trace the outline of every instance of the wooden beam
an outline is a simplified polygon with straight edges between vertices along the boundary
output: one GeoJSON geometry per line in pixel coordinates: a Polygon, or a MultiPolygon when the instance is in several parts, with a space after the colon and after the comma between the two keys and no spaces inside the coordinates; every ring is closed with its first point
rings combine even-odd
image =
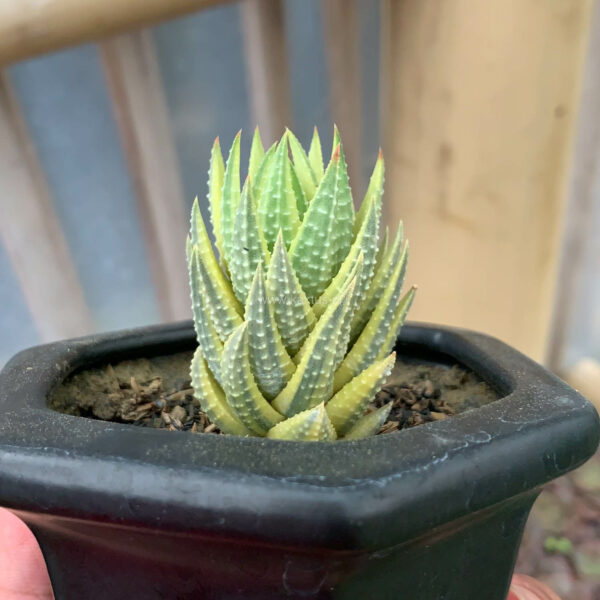
{"type": "Polygon", "coordinates": [[[600,3],[596,2],[591,27],[590,41],[586,61],[574,154],[571,171],[565,228],[563,238],[562,251],[547,360],[549,367],[556,372],[562,372],[567,365],[563,364],[579,296],[582,270],[586,247],[594,233],[593,209],[600,183],[600,120],[597,115],[600,104],[600,47],[600,3]]]}
{"type": "Polygon", "coordinates": [[[160,22],[223,3],[229,0],[84,0],[21,0],[15,1],[5,0],[0,3],[0,64],[4,64],[78,44],[94,41],[132,29],[160,22]]]}
{"type": "MultiPolygon", "coordinates": [[[[343,139],[351,185],[354,190],[362,190],[362,134],[360,42],[358,13],[355,0],[322,0],[321,5],[323,21],[324,41],[328,67],[330,94],[330,101],[332,118],[339,128],[343,139]]],[[[355,201],[360,202],[361,198],[355,197],[355,201]]]]}
{"type": "Polygon", "coordinates": [[[291,126],[291,116],[289,94],[289,85],[284,28],[283,0],[244,0],[241,4],[242,21],[244,36],[244,44],[253,119],[259,125],[263,142],[269,145],[281,137],[285,126],[291,126]]]}
{"type": "Polygon", "coordinates": [[[187,219],[177,160],[161,78],[150,33],[145,30],[117,37],[100,45],[102,61],[124,149],[133,181],[152,274],[163,319],[172,320],[187,318],[191,315],[185,257],[185,240],[187,232],[187,219]]]}
{"type": "Polygon", "coordinates": [[[498,336],[539,360],[544,356],[551,318],[566,182],[591,5],[591,0],[566,0],[560,3],[531,0],[445,0],[386,0],[383,13],[382,83],[384,148],[387,159],[387,216],[391,225],[403,217],[412,247],[408,278],[420,287],[411,317],[481,330],[498,336]]]}
{"type": "Polygon", "coordinates": [[[0,75],[0,180],[2,184],[0,231],[2,239],[41,339],[47,341],[90,333],[94,329],[70,255],[46,188],[44,174],[38,162],[17,101],[6,73],[0,75]]]}

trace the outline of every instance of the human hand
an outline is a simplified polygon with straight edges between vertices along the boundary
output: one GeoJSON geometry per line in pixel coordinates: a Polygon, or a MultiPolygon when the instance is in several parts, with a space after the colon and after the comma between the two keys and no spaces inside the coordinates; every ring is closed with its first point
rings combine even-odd
{"type": "Polygon", "coordinates": [[[35,537],[25,524],[8,510],[0,508],[0,600],[51,600],[55,597],[52,592],[50,580],[43,556],[35,537]]]}

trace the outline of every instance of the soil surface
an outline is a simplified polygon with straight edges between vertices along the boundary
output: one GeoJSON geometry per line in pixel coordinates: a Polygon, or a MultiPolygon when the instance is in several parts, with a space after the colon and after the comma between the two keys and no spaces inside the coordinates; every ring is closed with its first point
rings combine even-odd
{"type": "MultiPolygon", "coordinates": [[[[149,427],[205,433],[220,433],[200,408],[199,403],[194,397],[189,375],[189,369],[192,353],[185,352],[174,355],[124,361],[74,374],[52,390],[49,399],[49,407],[62,413],[149,427]]],[[[451,415],[484,405],[498,398],[495,392],[471,372],[456,365],[450,367],[434,364],[405,362],[398,360],[388,381],[368,410],[374,410],[386,403],[393,402],[391,414],[379,433],[388,433],[432,421],[444,419],[451,415]]]]}

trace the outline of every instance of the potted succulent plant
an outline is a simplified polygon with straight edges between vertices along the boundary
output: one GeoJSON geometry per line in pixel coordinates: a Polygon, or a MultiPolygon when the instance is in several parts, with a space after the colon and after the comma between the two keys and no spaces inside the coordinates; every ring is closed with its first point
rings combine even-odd
{"type": "Polygon", "coordinates": [[[57,599],[182,598],[407,598],[418,600],[505,599],[524,523],[542,484],[587,460],[598,444],[598,416],[585,399],[543,368],[497,340],[479,334],[437,326],[403,325],[416,289],[400,295],[408,256],[401,225],[391,242],[379,240],[384,164],[380,154],[360,209],[354,210],[341,139],[336,129],[331,157],[325,169],[317,132],[307,153],[290,130],[265,153],[257,130],[253,139],[247,178],[240,190],[239,134],[224,162],[217,139],[211,154],[208,195],[216,252],[195,201],[187,250],[194,321],[66,341],[30,349],[16,356],[0,375],[0,501],[26,521],[41,544],[57,599]],[[449,396],[469,384],[468,401],[450,406],[449,396]],[[169,429],[190,429],[188,434],[138,426],[158,423],[169,429]]]}

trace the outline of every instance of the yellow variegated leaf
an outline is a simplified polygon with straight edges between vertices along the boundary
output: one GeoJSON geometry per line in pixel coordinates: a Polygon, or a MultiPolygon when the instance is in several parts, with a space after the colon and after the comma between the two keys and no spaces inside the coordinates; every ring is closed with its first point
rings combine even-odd
{"type": "Polygon", "coordinates": [[[190,242],[188,252],[188,261],[193,315],[195,328],[198,342],[200,346],[212,372],[217,380],[220,381],[220,362],[223,350],[223,344],[212,322],[209,311],[204,304],[201,281],[199,252],[197,245],[192,247],[190,242]]]}
{"type": "Polygon", "coordinates": [[[290,247],[290,258],[300,282],[310,301],[315,302],[327,287],[338,270],[350,248],[353,235],[354,211],[345,162],[339,148],[332,158],[305,215],[299,230],[290,247]]]}
{"type": "Polygon", "coordinates": [[[245,303],[256,269],[259,264],[266,268],[269,261],[269,253],[265,239],[258,225],[255,204],[252,197],[251,187],[247,179],[242,192],[242,196],[236,213],[235,224],[235,234],[232,245],[233,250],[230,261],[229,268],[234,292],[240,303],[245,303]]]}
{"type": "Polygon", "coordinates": [[[381,210],[381,201],[383,193],[384,177],[384,161],[382,152],[380,148],[376,163],[366,192],[363,201],[357,214],[354,229],[355,235],[358,234],[370,208],[371,202],[374,202],[378,212],[377,217],[377,222],[379,222],[381,210]]]}
{"type": "Polygon", "coordinates": [[[367,322],[371,317],[377,303],[381,297],[391,277],[393,271],[399,260],[406,264],[407,257],[407,253],[401,254],[402,250],[403,230],[402,223],[400,223],[392,246],[384,255],[379,258],[380,262],[376,265],[374,275],[371,281],[364,298],[356,311],[352,320],[350,341],[354,341],[359,336],[367,322]]]}
{"type": "Polygon", "coordinates": [[[220,147],[219,137],[217,137],[214,142],[211,152],[208,179],[208,196],[211,219],[215,241],[222,262],[225,263],[223,252],[223,242],[221,228],[221,211],[222,191],[225,167],[220,147]]]}
{"type": "Polygon", "coordinates": [[[296,368],[289,356],[284,346],[275,321],[273,308],[267,297],[267,292],[261,264],[259,263],[255,273],[246,305],[246,321],[248,325],[248,336],[250,351],[250,362],[255,380],[264,396],[269,400],[274,398],[284,387],[289,380],[296,368]]]}
{"type": "Polygon", "coordinates": [[[287,132],[282,138],[278,146],[273,159],[265,176],[265,183],[257,205],[258,220],[270,251],[280,229],[282,233],[287,246],[295,235],[300,223],[298,205],[303,205],[305,201],[297,198],[295,194],[303,194],[299,184],[296,188],[292,183],[292,166],[288,156],[287,132]]]}
{"type": "Polygon", "coordinates": [[[202,409],[210,419],[222,432],[240,436],[250,436],[254,435],[238,418],[229,405],[222,389],[209,370],[204,359],[202,351],[198,346],[192,361],[190,372],[195,398],[199,400],[202,409]]]}
{"type": "Polygon", "coordinates": [[[234,235],[234,220],[240,198],[240,146],[241,130],[234,139],[225,168],[221,202],[221,225],[222,245],[226,263],[229,263],[232,251],[232,243],[234,235]]]}
{"type": "Polygon", "coordinates": [[[382,359],[386,355],[393,349],[405,319],[414,299],[417,288],[416,286],[412,286],[410,290],[406,293],[397,305],[389,330],[383,343],[378,355],[378,359],[382,359]]]}
{"type": "Polygon", "coordinates": [[[369,209],[365,214],[365,219],[347,255],[338,272],[320,298],[313,306],[313,310],[318,318],[325,308],[346,282],[360,254],[363,258],[363,265],[360,277],[357,281],[356,296],[356,308],[362,303],[372,279],[376,260],[379,220],[381,212],[380,205],[380,199],[373,196],[367,202],[369,209]]]}
{"type": "Polygon", "coordinates": [[[339,436],[344,436],[360,418],[364,413],[368,405],[383,386],[395,363],[395,353],[371,365],[361,373],[355,377],[340,390],[326,404],[326,410],[339,436]]]}
{"type": "Polygon", "coordinates": [[[329,399],[331,395],[338,339],[341,325],[346,316],[354,288],[355,281],[351,281],[344,293],[330,305],[316,325],[305,343],[306,348],[295,372],[286,386],[273,402],[273,406],[281,413],[289,417],[329,399]]]}
{"type": "Polygon", "coordinates": [[[218,264],[213,252],[199,207],[196,199],[192,208],[191,237],[192,245],[197,248],[198,256],[198,285],[204,297],[205,305],[210,313],[213,324],[221,339],[225,340],[234,328],[242,322],[242,308],[235,296],[230,284],[218,264]]]}
{"type": "Polygon", "coordinates": [[[303,190],[308,204],[314,196],[318,182],[317,178],[314,172],[307,155],[296,136],[288,129],[287,132],[295,170],[303,190]]]}
{"type": "Polygon", "coordinates": [[[256,206],[258,206],[265,185],[267,173],[268,173],[277,149],[277,143],[274,143],[266,152],[254,176],[250,176],[250,183],[252,187],[254,201],[256,206]]]}
{"type": "Polygon", "coordinates": [[[346,356],[335,375],[334,390],[338,390],[375,360],[384,344],[392,322],[401,291],[404,271],[404,260],[397,263],[384,291],[380,298],[370,319],[362,332],[346,356]]]}
{"type": "Polygon", "coordinates": [[[284,344],[290,356],[294,356],[298,351],[314,326],[316,319],[304,292],[296,276],[288,255],[280,232],[276,241],[268,270],[267,281],[267,290],[269,298],[274,310],[275,319],[284,344]]]}
{"type": "Polygon", "coordinates": [[[241,422],[249,429],[258,435],[263,436],[277,423],[283,420],[283,416],[276,411],[265,399],[261,393],[254,379],[249,361],[248,324],[244,323],[235,329],[225,344],[222,358],[221,367],[223,386],[229,404],[241,422]]]}
{"type": "Polygon", "coordinates": [[[361,418],[348,432],[343,439],[346,440],[354,440],[366,438],[377,434],[386,421],[393,405],[389,403],[361,418]]]}
{"type": "Polygon", "coordinates": [[[248,171],[248,176],[252,181],[256,175],[265,155],[265,153],[258,126],[255,129],[251,147],[248,171]]]}
{"type": "Polygon", "coordinates": [[[267,433],[267,437],[274,439],[279,439],[297,441],[332,441],[336,439],[336,432],[328,416],[322,403],[312,408],[301,412],[276,425],[267,433]]]}
{"type": "Polygon", "coordinates": [[[317,127],[315,125],[313,132],[313,136],[310,145],[308,155],[309,162],[318,181],[323,178],[324,171],[322,149],[317,127]]]}

